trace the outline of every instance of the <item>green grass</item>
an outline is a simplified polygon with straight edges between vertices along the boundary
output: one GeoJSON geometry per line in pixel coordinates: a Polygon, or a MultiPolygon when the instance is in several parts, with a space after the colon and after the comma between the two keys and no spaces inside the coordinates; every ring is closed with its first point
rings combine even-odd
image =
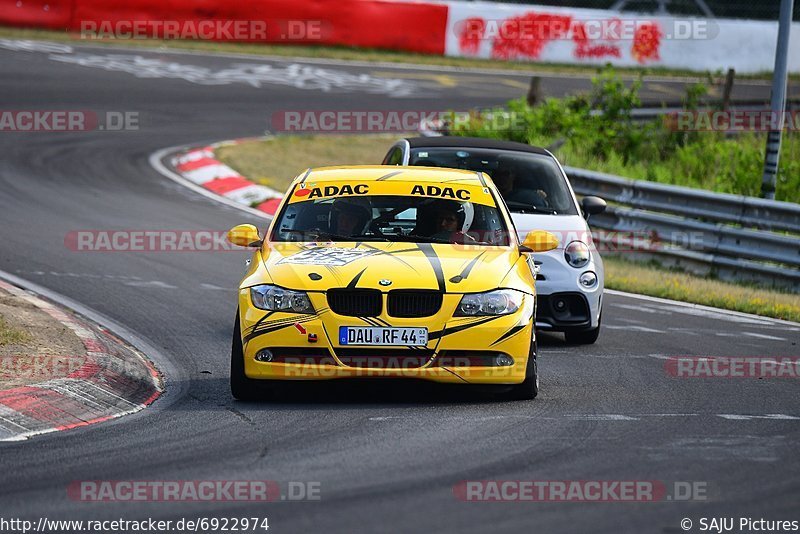
{"type": "Polygon", "coordinates": [[[643,264],[612,256],[604,256],[606,288],[659,297],[759,315],[800,322],[800,295],[730,283],[666,269],[650,264],[643,264]]]}
{"type": "MultiPolygon", "coordinates": [[[[292,178],[309,166],[322,166],[344,164],[366,164],[380,162],[391,144],[399,135],[320,135],[316,136],[285,136],[262,140],[246,141],[220,148],[216,153],[224,162],[245,175],[281,191],[285,190],[292,178]]],[[[630,292],[700,304],[787,320],[800,321],[800,295],[792,294],[706,278],[646,264],[636,263],[608,255],[603,257],[606,270],[606,287],[630,292]]]]}
{"type": "MultiPolygon", "coordinates": [[[[590,152],[584,144],[567,143],[554,152],[563,165],[594,170],[636,179],[703,189],[717,192],[759,197],[760,193],[766,147],[766,134],[742,134],[730,139],[723,139],[711,133],[706,133],[707,139],[697,143],[678,148],[673,157],[663,160],[637,161],[626,161],[619,155],[611,152],[604,158],[599,158],[590,152]]],[[[800,204],[800,134],[792,132],[784,135],[780,158],[781,170],[777,184],[776,199],[800,204]]],[[[544,145],[551,141],[541,139],[544,145]]]]}
{"type": "Polygon", "coordinates": [[[10,326],[7,322],[4,317],[0,316],[0,346],[24,344],[23,343],[30,341],[31,337],[28,333],[10,326]]]}
{"type": "MultiPolygon", "coordinates": [[[[484,69],[518,71],[537,73],[577,74],[591,76],[597,72],[597,66],[548,63],[536,63],[525,61],[503,61],[488,59],[447,57],[442,56],[374,49],[361,49],[350,47],[336,46],[276,45],[183,40],[160,40],[156,39],[138,40],[81,39],[79,33],[47,30],[0,27],[0,38],[44,40],[82,44],[100,44],[114,46],[190,50],[221,53],[235,53],[284,57],[297,57],[434,66],[443,66],[467,69],[484,69]]],[[[632,78],[644,75],[675,77],[706,78],[709,74],[686,70],[654,67],[619,67],[619,71],[632,78]]],[[[750,75],[737,75],[737,79],[770,79],[770,73],[757,73],[750,75]]],[[[717,77],[725,76],[721,71],[712,74],[717,77]]],[[[792,75],[792,79],[800,79],[800,75],[792,75]]]]}

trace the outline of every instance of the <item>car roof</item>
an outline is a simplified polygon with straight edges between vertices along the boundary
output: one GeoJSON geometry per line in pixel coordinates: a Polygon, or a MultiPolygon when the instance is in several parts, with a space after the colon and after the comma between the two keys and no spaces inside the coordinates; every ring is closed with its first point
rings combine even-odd
{"type": "Polygon", "coordinates": [[[410,148],[437,147],[443,147],[476,148],[500,150],[507,150],[531,153],[550,156],[551,154],[546,150],[542,148],[522,143],[484,138],[452,136],[439,136],[435,137],[422,137],[406,138],[409,144],[410,148]]]}
{"type": "Polygon", "coordinates": [[[447,181],[458,181],[459,183],[486,186],[485,178],[479,172],[457,169],[416,166],[412,167],[389,165],[363,165],[359,166],[343,166],[312,168],[296,178],[293,182],[309,182],[354,181],[364,182],[384,180],[410,181],[428,183],[439,183],[447,181]]]}

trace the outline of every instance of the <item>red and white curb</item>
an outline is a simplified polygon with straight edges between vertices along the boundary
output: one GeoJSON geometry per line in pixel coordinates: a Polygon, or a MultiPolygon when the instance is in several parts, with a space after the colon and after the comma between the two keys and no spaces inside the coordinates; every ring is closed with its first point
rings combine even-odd
{"type": "Polygon", "coordinates": [[[83,344],[86,351],[82,366],[64,376],[33,384],[0,391],[0,441],[20,441],[40,434],[71,429],[106,421],[137,412],[154,402],[164,391],[162,379],[155,367],[140,353],[106,331],[82,321],[47,301],[0,280],[0,288],[27,301],[48,314],[76,334],[83,344]]]}
{"type": "Polygon", "coordinates": [[[222,144],[217,144],[199,148],[193,148],[172,159],[171,163],[178,174],[190,182],[220,196],[239,204],[254,208],[270,215],[274,215],[283,195],[274,189],[255,183],[243,176],[233,169],[216,159],[214,150],[222,144]]]}

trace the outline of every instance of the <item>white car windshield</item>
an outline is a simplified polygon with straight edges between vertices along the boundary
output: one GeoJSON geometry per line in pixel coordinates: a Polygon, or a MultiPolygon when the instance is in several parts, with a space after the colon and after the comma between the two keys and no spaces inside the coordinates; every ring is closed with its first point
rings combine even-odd
{"type": "Polygon", "coordinates": [[[418,147],[411,150],[409,165],[418,166],[455,168],[484,172],[491,177],[507,204],[511,212],[526,213],[540,213],[556,215],[577,215],[579,212],[565,180],[557,164],[550,156],[506,150],[450,147],[418,147]]]}

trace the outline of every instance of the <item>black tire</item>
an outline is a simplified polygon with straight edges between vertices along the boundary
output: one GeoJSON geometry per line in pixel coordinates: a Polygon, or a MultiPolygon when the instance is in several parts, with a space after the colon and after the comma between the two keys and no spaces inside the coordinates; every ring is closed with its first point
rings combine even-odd
{"type": "Polygon", "coordinates": [[[244,363],[244,357],[240,327],[238,309],[237,312],[232,340],[231,357],[230,380],[231,393],[237,400],[248,401],[257,400],[263,391],[259,383],[260,381],[248,378],[245,374],[244,363]]]}
{"type": "Polygon", "coordinates": [[[534,335],[531,344],[526,371],[525,379],[522,383],[515,385],[508,391],[507,396],[510,400],[531,400],[537,397],[539,390],[539,381],[537,359],[537,343],[534,335]]]}
{"type": "Polygon", "coordinates": [[[601,326],[600,322],[602,318],[602,313],[601,315],[596,328],[588,330],[576,331],[565,331],[565,340],[568,345],[583,345],[594,344],[597,340],[599,336],[601,326]]]}

